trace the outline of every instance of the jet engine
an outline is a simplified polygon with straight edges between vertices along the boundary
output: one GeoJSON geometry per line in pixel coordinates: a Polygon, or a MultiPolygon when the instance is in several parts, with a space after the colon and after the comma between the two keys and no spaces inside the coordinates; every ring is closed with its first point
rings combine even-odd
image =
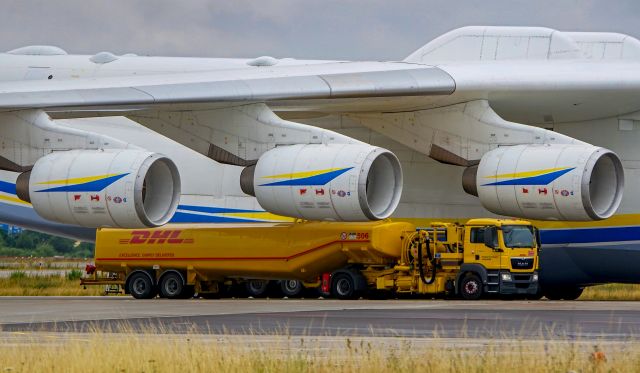
{"type": "Polygon", "coordinates": [[[31,203],[36,212],[45,219],[57,222],[95,228],[104,226],[130,228],[161,226],[169,221],[177,208],[180,196],[180,179],[177,167],[170,159],[160,154],[137,150],[106,150],[102,151],[82,150],[53,152],[37,160],[31,171],[21,174],[18,178],[16,185],[18,197],[31,203]]]}
{"type": "Polygon", "coordinates": [[[616,154],[609,150],[599,147],[587,145],[547,145],[521,145],[501,147],[485,154],[477,166],[466,168],[463,177],[463,187],[467,193],[478,196],[483,206],[490,211],[502,215],[541,220],[585,221],[605,219],[613,215],[619,207],[622,198],[624,185],[624,173],[621,161],[616,154]]]}
{"type": "Polygon", "coordinates": [[[245,193],[256,196],[257,200],[264,209],[275,214],[312,220],[351,221],[363,221],[383,219],[388,217],[393,213],[399,202],[402,189],[402,173],[400,163],[395,155],[388,150],[364,144],[311,144],[301,145],[281,146],[268,151],[259,158],[257,164],[244,169],[241,176],[241,187],[245,193]]]}

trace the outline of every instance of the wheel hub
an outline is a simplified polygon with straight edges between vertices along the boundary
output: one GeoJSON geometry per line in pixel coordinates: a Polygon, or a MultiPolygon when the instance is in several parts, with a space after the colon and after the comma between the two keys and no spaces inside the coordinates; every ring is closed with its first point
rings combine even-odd
{"type": "Polygon", "coordinates": [[[470,294],[474,294],[478,291],[479,287],[477,283],[474,281],[470,281],[465,284],[465,291],[470,294]]]}

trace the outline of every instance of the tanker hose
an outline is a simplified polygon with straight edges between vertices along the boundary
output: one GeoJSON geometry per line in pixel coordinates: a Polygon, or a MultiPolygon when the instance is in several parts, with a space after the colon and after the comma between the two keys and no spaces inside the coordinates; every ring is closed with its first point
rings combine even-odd
{"type": "Polygon", "coordinates": [[[430,259],[432,270],[431,278],[427,280],[424,273],[424,268],[422,258],[422,246],[423,242],[418,243],[418,265],[420,277],[422,282],[427,285],[431,284],[435,281],[436,275],[436,264],[432,254],[429,247],[429,239],[427,238],[425,242],[426,245],[427,255],[430,259]]]}

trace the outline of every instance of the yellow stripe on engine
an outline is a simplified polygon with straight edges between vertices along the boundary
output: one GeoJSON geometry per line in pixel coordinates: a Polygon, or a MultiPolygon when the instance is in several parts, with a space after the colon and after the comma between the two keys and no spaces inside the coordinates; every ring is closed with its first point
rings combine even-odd
{"type": "Polygon", "coordinates": [[[102,175],[83,177],[66,179],[62,179],[42,182],[36,183],[39,184],[45,185],[56,184],[78,184],[90,182],[107,178],[119,175],[120,174],[106,174],[102,175]]]}
{"type": "Polygon", "coordinates": [[[268,176],[264,176],[261,178],[269,179],[288,178],[292,179],[310,177],[326,173],[341,170],[344,168],[331,168],[329,169],[310,171],[291,173],[281,174],[268,176]]]}
{"type": "Polygon", "coordinates": [[[500,178],[517,178],[532,177],[539,176],[545,174],[554,172],[568,169],[570,167],[562,167],[558,168],[554,168],[539,170],[522,172],[514,173],[503,174],[491,176],[485,176],[485,178],[495,179],[500,178]]]}

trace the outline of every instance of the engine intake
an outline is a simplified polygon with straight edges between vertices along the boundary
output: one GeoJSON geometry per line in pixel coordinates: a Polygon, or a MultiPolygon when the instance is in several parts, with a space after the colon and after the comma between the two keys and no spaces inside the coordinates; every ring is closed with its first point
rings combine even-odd
{"type": "Polygon", "coordinates": [[[380,220],[389,217],[395,210],[399,202],[402,190],[402,173],[400,163],[395,155],[388,150],[364,144],[331,144],[325,145],[311,144],[278,147],[263,154],[259,159],[256,165],[245,168],[241,176],[241,188],[247,194],[254,195],[265,210],[275,214],[311,220],[354,221],[380,220]]]}
{"type": "Polygon", "coordinates": [[[621,203],[624,186],[624,173],[621,161],[615,153],[604,148],[586,145],[550,145],[521,145],[502,147],[489,152],[483,156],[479,165],[467,168],[463,175],[463,188],[467,193],[478,196],[483,206],[495,214],[542,220],[556,220],[577,221],[600,220],[611,217],[616,211],[621,203]]]}
{"type": "Polygon", "coordinates": [[[160,154],[136,150],[106,150],[102,151],[74,150],[53,153],[38,159],[31,171],[22,174],[18,177],[16,188],[18,197],[32,203],[34,210],[45,219],[62,223],[94,228],[107,226],[112,227],[132,228],[153,227],[164,225],[171,219],[177,208],[180,196],[180,179],[177,167],[170,159],[160,154]]]}

